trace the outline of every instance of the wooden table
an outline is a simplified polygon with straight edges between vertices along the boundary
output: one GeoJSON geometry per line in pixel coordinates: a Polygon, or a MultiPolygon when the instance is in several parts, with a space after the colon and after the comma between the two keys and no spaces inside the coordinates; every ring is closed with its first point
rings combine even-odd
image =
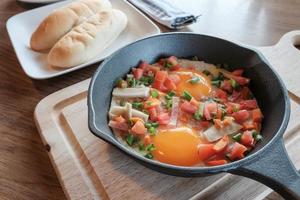
{"type": "MultiPolygon", "coordinates": [[[[39,81],[33,80],[27,77],[20,67],[12,47],[6,31],[5,24],[8,18],[16,14],[31,8],[29,5],[17,3],[15,0],[1,0],[0,7],[0,105],[1,114],[0,133],[0,195],[1,199],[66,199],[39,136],[33,120],[33,111],[36,105],[42,98],[55,91],[83,80],[91,76],[97,67],[98,63],[87,68],[59,77],[47,80],[39,81]]],[[[220,35],[223,37],[249,44],[258,45],[270,45],[276,43],[283,34],[291,30],[299,29],[300,25],[300,11],[300,2],[295,0],[288,0],[284,1],[276,0],[230,0],[226,1],[220,0],[195,0],[187,5],[186,0],[177,0],[176,3],[180,4],[185,8],[190,11],[202,14],[199,23],[191,26],[187,31],[195,31],[207,34],[220,35]]],[[[162,28],[163,32],[169,30],[162,28]]]]}

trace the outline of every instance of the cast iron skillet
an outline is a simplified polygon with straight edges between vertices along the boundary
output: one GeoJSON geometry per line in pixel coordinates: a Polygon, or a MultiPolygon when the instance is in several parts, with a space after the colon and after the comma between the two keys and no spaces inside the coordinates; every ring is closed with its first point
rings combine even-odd
{"type": "Polygon", "coordinates": [[[282,136],[288,124],[290,113],[290,104],[286,88],[279,76],[268,63],[259,52],[233,43],[222,39],[198,34],[188,33],[173,33],[159,35],[143,39],[126,46],[109,57],[102,63],[94,75],[90,84],[88,98],[88,104],[89,128],[93,134],[118,148],[142,164],[154,170],[171,175],[188,177],[193,176],[201,176],[223,172],[227,172],[251,178],[260,182],[270,187],[287,199],[300,199],[300,177],[290,160],[285,149],[282,136]],[[136,66],[141,60],[145,60],[151,63],[162,57],[170,56],[174,55],[180,58],[187,58],[196,56],[209,63],[226,63],[234,67],[244,67],[245,71],[245,76],[251,79],[250,87],[258,101],[264,115],[262,129],[263,141],[258,144],[252,153],[243,159],[225,165],[212,167],[185,167],[170,165],[147,159],[133,152],[118,142],[108,125],[108,119],[107,115],[111,99],[111,93],[117,78],[121,77],[128,73],[131,67],[136,66]]]}

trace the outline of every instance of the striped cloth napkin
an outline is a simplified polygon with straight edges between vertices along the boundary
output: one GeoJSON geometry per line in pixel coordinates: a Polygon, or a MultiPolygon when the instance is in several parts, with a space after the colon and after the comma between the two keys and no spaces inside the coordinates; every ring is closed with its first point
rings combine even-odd
{"type": "Polygon", "coordinates": [[[187,13],[175,7],[169,2],[165,0],[127,0],[129,1],[134,5],[146,13],[158,22],[172,29],[179,29],[196,22],[199,16],[195,16],[189,13],[187,13]]]}

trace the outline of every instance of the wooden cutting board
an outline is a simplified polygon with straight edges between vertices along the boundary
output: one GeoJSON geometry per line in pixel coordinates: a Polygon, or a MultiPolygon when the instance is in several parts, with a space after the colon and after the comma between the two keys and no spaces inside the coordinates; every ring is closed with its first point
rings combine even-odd
{"type": "MultiPolygon", "coordinates": [[[[278,195],[266,186],[246,178],[224,173],[205,177],[193,178],[187,178],[175,177],[158,173],[142,166],[112,146],[91,134],[87,125],[87,103],[86,99],[89,79],[52,94],[45,98],[37,105],[34,117],[41,136],[65,193],[69,199],[138,199],[214,199],[281,199],[278,195]]],[[[296,155],[300,150],[300,131],[300,100],[299,80],[294,75],[300,76],[300,70],[297,65],[300,61],[300,53],[291,44],[295,35],[290,33],[275,46],[258,48],[282,76],[287,84],[292,99],[292,110],[290,122],[284,137],[286,146],[289,154],[297,169],[300,169],[300,158],[296,155]],[[282,44],[290,44],[288,47],[282,44]]]]}

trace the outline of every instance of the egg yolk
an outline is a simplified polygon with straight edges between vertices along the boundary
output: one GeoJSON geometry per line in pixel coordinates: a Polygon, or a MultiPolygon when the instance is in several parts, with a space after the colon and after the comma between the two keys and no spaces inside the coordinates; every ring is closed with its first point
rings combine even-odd
{"type": "Polygon", "coordinates": [[[196,164],[200,162],[198,154],[198,146],[201,142],[200,138],[192,129],[185,127],[170,129],[166,130],[162,130],[153,138],[153,142],[155,146],[155,149],[153,153],[155,159],[162,162],[175,165],[186,166],[191,166],[196,164]]]}
{"type": "Polygon", "coordinates": [[[183,92],[186,91],[190,93],[196,100],[200,100],[202,96],[209,96],[209,94],[211,90],[211,86],[210,81],[206,75],[202,74],[202,73],[192,69],[182,69],[181,72],[191,72],[189,73],[178,73],[178,74],[180,78],[180,82],[178,83],[176,93],[177,91],[177,95],[182,95],[183,92]],[[197,77],[199,78],[197,82],[195,83],[191,83],[191,81],[193,77],[197,77]]]}

